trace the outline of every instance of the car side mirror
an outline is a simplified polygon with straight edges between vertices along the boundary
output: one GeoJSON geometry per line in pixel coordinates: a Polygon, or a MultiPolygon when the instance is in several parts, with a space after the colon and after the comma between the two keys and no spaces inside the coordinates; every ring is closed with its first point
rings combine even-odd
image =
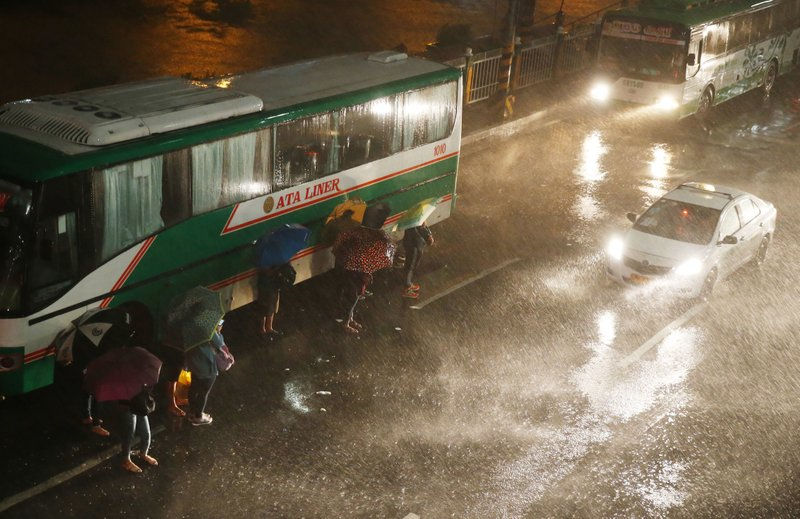
{"type": "Polygon", "coordinates": [[[694,66],[696,63],[696,56],[694,53],[690,53],[687,57],[687,65],[690,66],[694,66]]]}
{"type": "Polygon", "coordinates": [[[731,245],[736,245],[738,242],[738,238],[732,235],[728,235],[724,237],[720,243],[722,244],[731,245]]]}
{"type": "Polygon", "coordinates": [[[627,219],[633,223],[634,223],[637,221],[638,217],[637,213],[630,212],[626,213],[626,214],[627,219]]]}

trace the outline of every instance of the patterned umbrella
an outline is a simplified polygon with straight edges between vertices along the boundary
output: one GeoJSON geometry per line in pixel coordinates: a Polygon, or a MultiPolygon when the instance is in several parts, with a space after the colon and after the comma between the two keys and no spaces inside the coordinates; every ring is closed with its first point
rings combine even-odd
{"type": "Polygon", "coordinates": [[[118,308],[94,308],[86,312],[73,321],[70,327],[61,332],[55,339],[56,361],[63,365],[67,365],[76,362],[85,366],[88,362],[115,346],[121,346],[127,343],[131,336],[133,331],[129,314],[118,308]]]}
{"type": "Polygon", "coordinates": [[[337,257],[338,263],[343,269],[371,274],[378,270],[391,267],[393,261],[395,246],[384,231],[363,227],[339,233],[333,247],[333,253],[337,257]]]}
{"type": "Polygon", "coordinates": [[[401,230],[421,226],[435,210],[439,199],[437,198],[428,198],[418,203],[407,210],[397,223],[397,229],[401,230]]]}
{"type": "Polygon", "coordinates": [[[140,347],[124,347],[113,349],[90,362],[86,370],[86,374],[84,378],[84,389],[95,397],[98,401],[129,400],[141,391],[144,385],[151,387],[157,384],[162,363],[155,355],[140,347]]]}
{"type": "Polygon", "coordinates": [[[167,344],[171,347],[186,351],[210,340],[219,322],[224,315],[220,294],[207,288],[198,286],[178,296],[171,302],[167,317],[167,344]]]}

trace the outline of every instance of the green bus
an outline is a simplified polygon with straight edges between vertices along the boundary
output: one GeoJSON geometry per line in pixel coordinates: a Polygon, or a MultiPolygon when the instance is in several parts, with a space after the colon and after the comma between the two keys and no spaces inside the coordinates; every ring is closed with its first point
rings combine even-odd
{"type": "Polygon", "coordinates": [[[350,198],[387,202],[393,211],[388,226],[418,202],[435,197],[438,205],[428,221],[431,225],[449,216],[455,202],[462,115],[460,70],[393,51],[327,57],[223,78],[199,81],[170,77],[12,102],[0,107],[0,395],[20,394],[52,383],[54,368],[53,339],[83,312],[96,307],[122,307],[132,314],[135,326],[145,335],[152,334],[172,297],[198,284],[220,292],[229,310],[254,300],[253,241],[284,223],[300,223],[312,230],[308,247],[292,257],[298,283],[333,267],[331,249],[320,241],[323,224],[335,206],[350,198]]]}
{"type": "Polygon", "coordinates": [[[768,95],[778,75],[788,72],[797,64],[800,45],[800,0],[643,0],[637,7],[608,12],[604,15],[597,62],[598,74],[590,93],[597,102],[613,99],[648,105],[685,117],[694,114],[705,116],[713,106],[759,87],[768,95]]]}

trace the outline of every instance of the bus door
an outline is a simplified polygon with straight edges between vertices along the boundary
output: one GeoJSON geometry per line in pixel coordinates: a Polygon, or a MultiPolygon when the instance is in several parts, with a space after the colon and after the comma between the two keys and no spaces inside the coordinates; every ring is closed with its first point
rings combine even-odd
{"type": "Polygon", "coordinates": [[[684,101],[699,98],[706,83],[704,79],[705,74],[702,72],[704,59],[703,52],[703,30],[695,30],[691,34],[687,50],[686,69],[685,77],[686,83],[684,90],[684,101]]]}

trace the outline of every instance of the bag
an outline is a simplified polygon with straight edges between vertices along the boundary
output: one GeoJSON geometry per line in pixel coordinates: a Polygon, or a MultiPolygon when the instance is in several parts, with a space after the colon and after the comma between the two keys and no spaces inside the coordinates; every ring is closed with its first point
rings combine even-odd
{"type": "Polygon", "coordinates": [[[215,357],[217,368],[221,371],[228,371],[233,365],[235,361],[233,356],[228,349],[227,345],[224,345],[215,351],[215,357]]]}
{"type": "Polygon", "coordinates": [[[289,288],[294,285],[296,277],[296,270],[289,264],[287,263],[280,266],[276,274],[275,274],[278,281],[279,286],[282,288],[289,288]]]}
{"type": "Polygon", "coordinates": [[[155,410],[156,403],[150,388],[145,385],[142,390],[129,401],[130,411],[137,416],[145,416],[151,413],[155,410]]]}

